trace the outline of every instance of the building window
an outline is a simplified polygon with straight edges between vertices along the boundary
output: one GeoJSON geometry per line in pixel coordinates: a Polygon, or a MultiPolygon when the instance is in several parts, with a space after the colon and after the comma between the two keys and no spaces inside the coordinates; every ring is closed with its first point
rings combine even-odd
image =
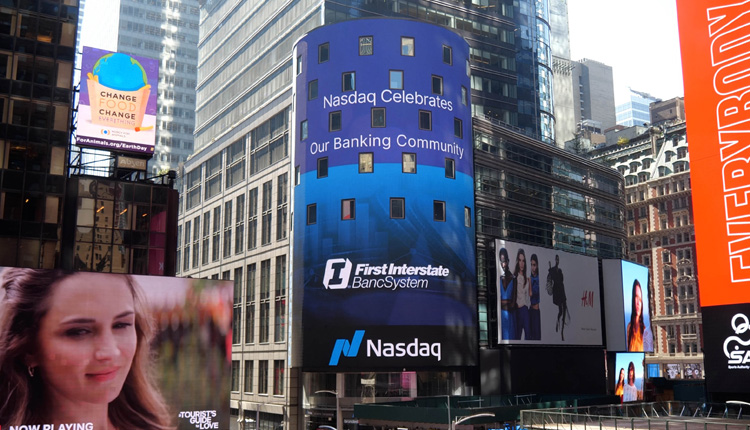
{"type": "Polygon", "coordinates": [[[239,391],[240,363],[238,360],[233,360],[231,367],[231,391],[239,391]]]}
{"type": "Polygon", "coordinates": [[[276,395],[284,395],[284,374],[285,368],[283,360],[274,360],[274,371],[273,394],[276,395]]]}
{"type": "Polygon", "coordinates": [[[464,213],[464,217],[465,227],[470,228],[471,226],[471,210],[469,207],[465,207],[464,213]]]}
{"type": "Polygon", "coordinates": [[[221,217],[221,208],[222,207],[218,206],[213,209],[213,227],[212,231],[213,235],[212,240],[212,261],[218,261],[220,257],[220,247],[221,217]]]}
{"type": "Polygon", "coordinates": [[[389,70],[389,89],[404,89],[403,82],[403,76],[404,72],[400,70],[389,70]]]}
{"type": "Polygon", "coordinates": [[[419,110],[419,129],[424,130],[431,130],[432,128],[432,122],[431,111],[419,110]]]}
{"type": "Polygon", "coordinates": [[[211,225],[210,221],[211,215],[210,211],[203,214],[203,237],[202,248],[201,261],[202,265],[207,265],[209,261],[210,249],[210,243],[211,225]]]}
{"type": "Polygon", "coordinates": [[[244,250],[244,224],[245,220],[244,216],[245,206],[245,195],[241,194],[236,198],[235,221],[235,254],[241,254],[244,250]]]}
{"type": "Polygon", "coordinates": [[[286,297],[277,297],[275,303],[275,321],[274,342],[282,342],[285,340],[286,330],[286,297]]]}
{"type": "Polygon", "coordinates": [[[359,56],[366,56],[373,55],[373,36],[360,36],[359,39],[359,56]]]}
{"type": "Polygon", "coordinates": [[[320,178],[324,178],[328,176],[328,157],[322,157],[317,160],[317,177],[320,178]]]}
{"type": "Polygon", "coordinates": [[[459,138],[463,138],[463,131],[462,120],[458,118],[454,118],[454,136],[459,138]]]}
{"type": "Polygon", "coordinates": [[[307,120],[305,120],[301,122],[300,127],[300,140],[304,140],[308,138],[308,124],[307,120]]]}
{"type": "Polygon", "coordinates": [[[395,219],[405,219],[405,198],[390,198],[390,218],[395,219]]]}
{"type": "Polygon", "coordinates": [[[351,220],[355,219],[355,199],[341,199],[341,220],[351,220]]]}
{"type": "Polygon", "coordinates": [[[359,153],[359,173],[372,173],[374,166],[374,153],[359,153]]]}
{"type": "Polygon", "coordinates": [[[371,109],[371,127],[375,128],[379,128],[386,127],[386,111],[384,107],[375,107],[371,109]]]}
{"type": "Polygon", "coordinates": [[[446,178],[455,179],[455,160],[450,158],[446,158],[445,161],[445,176],[446,178]]]}
{"type": "Polygon", "coordinates": [[[244,386],[244,392],[250,393],[254,392],[252,390],[253,387],[252,385],[253,377],[253,362],[254,361],[250,360],[245,361],[244,386]]]}
{"type": "Polygon", "coordinates": [[[268,360],[259,360],[258,377],[258,394],[268,394],[268,360]]]}
{"type": "Polygon", "coordinates": [[[276,210],[277,214],[276,218],[277,224],[276,240],[281,240],[287,238],[288,198],[288,189],[289,185],[288,174],[284,173],[278,177],[277,184],[277,191],[276,195],[277,199],[277,206],[276,210]]]}
{"type": "Polygon", "coordinates": [[[249,195],[248,216],[248,236],[247,243],[248,249],[255,249],[257,242],[258,210],[258,189],[257,187],[250,190],[248,194],[249,195]]]}
{"type": "Polygon", "coordinates": [[[355,76],[355,72],[343,72],[342,75],[342,91],[346,92],[349,91],[354,91],[356,88],[355,76]]]}
{"type": "MultiPolygon", "coordinates": [[[[250,344],[255,342],[254,332],[255,328],[255,302],[246,305],[246,310],[245,339],[245,343],[250,344]]],[[[254,264],[253,269],[254,271],[254,264]]]]}
{"type": "Polygon", "coordinates": [[[342,126],[341,111],[334,111],[329,113],[329,132],[336,131],[340,131],[342,126]]]}
{"type": "Polygon", "coordinates": [[[402,173],[416,173],[416,153],[402,153],[402,173]]]}
{"type": "Polygon", "coordinates": [[[449,46],[443,45],[443,62],[447,64],[452,65],[452,60],[453,62],[452,55],[452,48],[449,46]]]}
{"type": "Polygon", "coordinates": [[[262,195],[261,230],[261,245],[266,245],[271,243],[272,219],[272,181],[268,181],[263,184],[262,195]]]}
{"type": "Polygon", "coordinates": [[[318,81],[317,79],[309,82],[308,87],[308,100],[313,100],[317,98],[318,96],[318,81]]]}
{"type": "Polygon", "coordinates": [[[223,247],[224,245],[223,253],[223,257],[227,258],[231,256],[232,239],[232,200],[225,202],[224,207],[224,228],[223,247]]]}
{"type": "Polygon", "coordinates": [[[401,56],[415,56],[415,45],[414,38],[410,37],[401,37],[401,56]]]}
{"type": "Polygon", "coordinates": [[[468,103],[468,92],[466,87],[462,86],[461,87],[461,101],[464,106],[466,106],[468,103]]]}
{"type": "Polygon", "coordinates": [[[200,242],[199,244],[200,236],[200,216],[194,218],[193,225],[193,252],[192,267],[196,269],[199,265],[200,255],[200,242]]]}
{"type": "Polygon", "coordinates": [[[443,78],[439,76],[433,75],[432,76],[432,93],[435,94],[442,95],[443,93],[443,78]]]}
{"type": "Polygon", "coordinates": [[[297,57],[296,66],[296,74],[299,75],[302,71],[302,57],[301,55],[297,57]]]}
{"type": "Polygon", "coordinates": [[[445,201],[433,201],[433,217],[434,221],[442,222],[446,221],[445,201]]]}
{"type": "Polygon", "coordinates": [[[325,43],[318,46],[318,63],[328,62],[329,58],[329,43],[325,43]]]}
{"type": "Polygon", "coordinates": [[[317,209],[316,204],[309,204],[311,205],[307,205],[307,225],[311,225],[316,224],[317,220],[317,209]]]}

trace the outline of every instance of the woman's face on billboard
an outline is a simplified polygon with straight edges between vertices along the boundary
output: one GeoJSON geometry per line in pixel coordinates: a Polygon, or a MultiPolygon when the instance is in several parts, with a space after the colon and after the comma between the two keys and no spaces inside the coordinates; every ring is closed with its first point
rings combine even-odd
{"type": "Polygon", "coordinates": [[[635,313],[636,317],[640,317],[642,314],[642,309],[643,305],[642,300],[642,294],[641,289],[639,284],[637,284],[634,290],[635,298],[634,303],[635,301],[635,309],[633,310],[635,313]]]}
{"type": "Polygon", "coordinates": [[[49,310],[41,322],[38,336],[36,353],[31,356],[30,364],[38,369],[38,374],[46,388],[48,402],[56,406],[86,403],[109,403],[119,395],[130,368],[136,349],[137,342],[133,294],[124,277],[110,277],[89,273],[80,273],[66,278],[54,287],[49,299],[49,310]]]}

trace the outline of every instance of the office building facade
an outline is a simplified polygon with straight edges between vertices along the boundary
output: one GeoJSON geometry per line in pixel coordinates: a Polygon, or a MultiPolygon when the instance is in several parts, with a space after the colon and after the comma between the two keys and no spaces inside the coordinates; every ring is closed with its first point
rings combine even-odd
{"type": "Polygon", "coordinates": [[[61,0],[57,1],[25,2],[0,6],[0,65],[0,103],[2,110],[0,117],[0,168],[2,175],[0,194],[0,265],[40,268],[54,268],[59,259],[62,242],[61,222],[65,195],[70,136],[73,74],[78,17],[78,0],[61,0]]]}
{"type": "Polygon", "coordinates": [[[650,104],[661,100],[646,93],[629,89],[621,94],[618,91],[618,98],[615,109],[616,120],[616,124],[628,127],[635,126],[645,126],[650,124],[650,113],[649,108],[650,104]]]}
{"type": "Polygon", "coordinates": [[[690,167],[685,122],[677,118],[670,123],[663,124],[661,128],[652,128],[623,145],[613,145],[592,153],[592,158],[618,170],[625,177],[626,213],[626,225],[628,237],[628,258],[634,262],[648,266],[652,272],[650,281],[652,326],[654,337],[654,353],[646,355],[646,363],[654,368],[650,374],[670,378],[692,378],[699,379],[703,377],[703,336],[695,246],[690,176],[690,167]]]}
{"type": "Polygon", "coordinates": [[[129,0],[119,0],[120,5],[118,37],[116,51],[130,55],[136,55],[159,60],[158,104],[157,109],[156,142],[153,156],[149,161],[148,171],[150,176],[155,176],[170,170],[178,170],[180,163],[184,163],[193,152],[193,133],[195,125],[195,107],[198,53],[199,4],[197,0],[168,1],[154,0],[145,1],[129,0]]]}

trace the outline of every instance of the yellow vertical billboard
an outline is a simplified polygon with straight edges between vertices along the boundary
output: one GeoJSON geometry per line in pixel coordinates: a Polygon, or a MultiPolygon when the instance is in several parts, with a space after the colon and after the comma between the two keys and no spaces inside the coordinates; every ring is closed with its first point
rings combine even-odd
{"type": "Polygon", "coordinates": [[[750,0],[677,0],[677,6],[683,66],[688,139],[691,156],[691,178],[698,267],[701,284],[700,297],[703,317],[705,365],[709,391],[728,392],[746,391],[746,383],[750,380],[750,333],[747,316],[750,312],[750,0]]]}

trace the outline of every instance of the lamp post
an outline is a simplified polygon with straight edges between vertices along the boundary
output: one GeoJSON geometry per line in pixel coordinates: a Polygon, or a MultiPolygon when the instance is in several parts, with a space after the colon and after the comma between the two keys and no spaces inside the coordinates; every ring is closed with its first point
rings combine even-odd
{"type": "Polygon", "coordinates": [[[314,392],[314,394],[323,393],[333,394],[336,398],[336,430],[343,430],[343,417],[341,412],[340,403],[340,398],[338,392],[333,390],[319,390],[314,392]]]}
{"type": "Polygon", "coordinates": [[[455,426],[469,420],[474,418],[485,417],[495,417],[495,415],[491,413],[478,413],[480,414],[476,414],[468,416],[460,417],[462,418],[456,417],[456,419],[455,420],[451,422],[449,430],[455,430],[455,426]]]}

